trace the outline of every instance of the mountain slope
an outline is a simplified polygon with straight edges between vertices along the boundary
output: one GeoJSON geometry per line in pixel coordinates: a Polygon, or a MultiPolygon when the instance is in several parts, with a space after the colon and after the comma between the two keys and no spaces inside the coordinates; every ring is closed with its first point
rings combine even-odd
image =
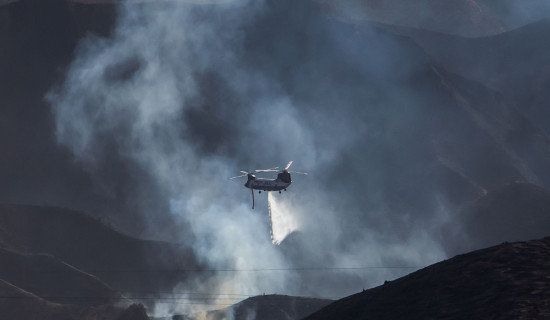
{"type": "Polygon", "coordinates": [[[443,190],[454,204],[472,200],[487,190],[515,180],[522,180],[537,183],[548,181],[550,140],[500,93],[480,83],[450,71],[448,66],[435,60],[412,38],[397,36],[388,29],[348,24],[311,14],[314,9],[281,1],[272,3],[272,14],[260,18],[253,31],[247,32],[245,60],[257,70],[263,70],[278,81],[297,103],[317,109],[338,107],[341,113],[351,112],[361,122],[355,125],[365,130],[352,154],[341,153],[343,161],[369,164],[366,169],[377,174],[358,176],[342,167],[330,180],[358,181],[358,185],[347,185],[348,189],[364,190],[368,194],[385,193],[380,197],[396,197],[386,201],[392,206],[404,201],[413,202],[392,211],[408,211],[419,202],[423,204],[430,202],[423,195],[432,195],[443,190]],[[272,68],[273,61],[282,61],[280,68],[272,68]],[[263,44],[266,38],[283,39],[263,44]],[[311,90],[303,84],[315,83],[315,89],[311,90]],[[307,25],[301,17],[309,13],[307,25]],[[307,95],[310,91],[318,93],[314,98],[307,95]],[[418,191],[436,185],[435,190],[418,191]],[[297,35],[294,29],[306,30],[297,35]],[[339,38],[335,42],[330,35],[339,38]],[[372,154],[364,150],[366,145],[372,154]],[[353,108],[356,104],[364,107],[353,108]]]}
{"type": "Polygon", "coordinates": [[[442,1],[432,0],[414,1],[392,0],[388,1],[366,0],[357,0],[344,2],[335,6],[338,10],[339,16],[353,20],[367,20],[396,25],[423,29],[468,36],[478,36],[503,32],[507,27],[507,22],[483,1],[442,1]]]}
{"type": "Polygon", "coordinates": [[[342,299],[305,318],[309,320],[326,320],[330,319],[347,320],[370,319],[490,319],[545,319],[550,317],[550,292],[547,287],[550,276],[550,238],[524,242],[508,243],[458,256],[433,265],[378,287],[342,299]]]}
{"type": "MultiPolygon", "coordinates": [[[[182,246],[167,243],[135,239],[114,231],[98,220],[76,211],[51,207],[12,205],[2,204],[0,208],[0,246],[22,253],[47,253],[79,269],[99,277],[117,290],[123,292],[138,292],[171,289],[174,283],[186,280],[190,273],[169,272],[175,269],[201,269],[191,250],[182,246]]],[[[201,274],[196,272],[192,275],[201,274]]]]}
{"type": "Polygon", "coordinates": [[[515,104],[520,112],[525,115],[548,134],[550,130],[548,107],[549,100],[546,88],[550,82],[550,46],[544,41],[550,34],[550,19],[545,19],[514,30],[490,37],[472,39],[425,31],[405,28],[397,28],[390,26],[383,27],[413,39],[432,57],[444,68],[465,78],[476,81],[500,93],[515,104]]]}
{"type": "Polygon", "coordinates": [[[24,290],[53,303],[93,306],[111,304],[116,304],[122,299],[121,295],[95,277],[91,275],[84,273],[77,269],[57,260],[50,255],[20,254],[0,248],[0,279],[8,282],[24,290]]]}
{"type": "Polygon", "coordinates": [[[513,0],[492,1],[488,0],[461,0],[449,1],[427,0],[410,1],[402,0],[348,0],[335,3],[329,1],[315,0],[330,15],[356,23],[362,23],[368,21],[392,25],[471,37],[478,37],[499,34],[550,16],[547,5],[542,1],[535,1],[519,3],[513,0]]]}
{"type": "Polygon", "coordinates": [[[0,313],[3,319],[47,320],[79,320],[83,319],[92,320],[148,320],[148,317],[142,313],[134,313],[134,318],[124,318],[126,314],[139,307],[133,305],[125,310],[110,304],[98,306],[82,306],[66,304],[61,304],[50,302],[17,287],[10,283],[0,279],[0,313]]]}
{"type": "Polygon", "coordinates": [[[460,239],[454,243],[454,248],[447,248],[450,253],[456,254],[470,251],[480,247],[492,246],[505,241],[524,241],[534,237],[538,238],[546,236],[550,227],[550,192],[544,188],[528,183],[514,182],[490,191],[463,208],[460,213],[460,227],[452,226],[445,236],[460,239]]]}

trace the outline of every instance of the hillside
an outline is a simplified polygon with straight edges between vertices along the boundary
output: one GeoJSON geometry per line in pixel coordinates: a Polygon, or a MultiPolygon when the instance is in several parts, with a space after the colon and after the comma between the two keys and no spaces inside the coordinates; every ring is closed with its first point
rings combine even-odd
{"type": "Polygon", "coordinates": [[[550,276],[550,238],[525,242],[507,243],[461,255],[433,265],[391,282],[342,299],[303,319],[312,320],[406,319],[547,319],[550,315],[550,292],[547,287],[550,276]]]}
{"type": "Polygon", "coordinates": [[[534,237],[538,238],[546,236],[550,227],[550,217],[549,213],[550,203],[550,191],[530,183],[514,182],[490,191],[463,208],[460,212],[460,226],[449,226],[449,230],[445,231],[445,237],[453,237],[460,240],[455,242],[454,247],[447,248],[449,253],[455,254],[467,252],[482,247],[492,246],[507,241],[525,241],[534,237]],[[476,238],[476,242],[472,243],[470,239],[476,238]]]}
{"type": "Polygon", "coordinates": [[[333,15],[356,22],[366,20],[375,22],[447,33],[468,36],[478,36],[501,33],[507,29],[509,24],[505,16],[500,15],[498,11],[493,8],[484,1],[444,1],[430,0],[414,1],[392,0],[388,1],[366,0],[352,0],[333,5],[333,15]]]}
{"type": "Polygon", "coordinates": [[[494,35],[514,29],[541,19],[550,17],[549,7],[542,1],[533,1],[520,3],[513,0],[492,1],[488,0],[463,0],[449,1],[427,0],[412,1],[400,0],[350,0],[333,3],[329,1],[316,0],[327,13],[336,17],[355,23],[375,22],[415,29],[419,29],[468,37],[478,37],[494,35]]]}
{"type": "Polygon", "coordinates": [[[391,211],[425,210],[433,195],[443,192],[451,203],[461,205],[476,198],[486,191],[517,180],[549,186],[550,139],[511,101],[507,100],[501,93],[453,71],[451,67],[433,58],[411,38],[396,35],[386,28],[346,24],[311,14],[312,8],[282,1],[271,3],[272,12],[259,18],[253,29],[247,31],[245,60],[256,70],[265,70],[266,76],[272,77],[308,111],[339,106],[339,113],[352,113],[359,123],[353,125],[373,133],[360,137],[355,148],[363,152],[350,153],[342,152],[341,159],[367,164],[368,171],[377,173],[358,176],[343,166],[329,173],[326,183],[334,180],[351,182],[345,187],[351,190],[364,190],[366,194],[381,194],[391,211]],[[307,83],[313,82],[317,95],[309,94],[307,83]],[[330,37],[331,32],[341,37],[335,46],[330,37]],[[309,17],[307,29],[301,16],[309,13],[309,17]],[[265,42],[265,38],[282,39],[276,42],[265,42]],[[305,32],[297,34],[291,30],[305,28],[305,32]],[[279,61],[279,68],[271,68],[273,61],[279,61]],[[383,135],[391,127],[391,135],[383,135]],[[301,66],[298,73],[293,66],[301,66]]]}
{"type": "Polygon", "coordinates": [[[516,105],[518,110],[528,118],[537,126],[545,131],[546,136],[550,131],[548,107],[549,101],[547,91],[543,89],[548,87],[550,79],[550,60],[549,56],[550,46],[544,41],[550,34],[550,19],[544,19],[514,30],[490,37],[472,39],[413,29],[388,27],[395,32],[411,38],[426,50],[429,55],[447,70],[484,85],[500,93],[516,105]]]}
{"type": "MultiPolygon", "coordinates": [[[[496,2],[485,0],[468,0],[452,1],[422,0],[413,2],[404,0],[353,0],[341,1],[336,3],[324,0],[304,0],[314,2],[324,9],[327,14],[353,22],[370,21],[428,30],[465,36],[476,37],[498,34],[529,23],[541,18],[548,17],[549,13],[541,9],[540,1],[533,1],[527,5],[527,9],[517,12],[517,3],[513,0],[504,0],[496,2]]],[[[74,4],[95,5],[113,4],[118,0],[62,0],[68,3],[74,4]]],[[[0,5],[14,2],[22,0],[1,0],[0,5]]],[[[130,2],[141,3],[147,2],[147,0],[130,0],[130,2]]]]}
{"type": "Polygon", "coordinates": [[[0,312],[3,318],[8,319],[43,320],[80,320],[84,319],[91,320],[149,320],[144,311],[143,306],[137,305],[132,305],[125,309],[120,306],[116,306],[112,304],[107,304],[95,306],[88,306],[69,304],[64,304],[54,303],[21,289],[14,285],[0,278],[0,312]]]}
{"type": "MultiPolygon", "coordinates": [[[[1,204],[0,209],[0,246],[16,252],[29,254],[38,253],[46,253],[85,272],[98,277],[120,292],[126,293],[165,291],[179,281],[184,282],[190,274],[169,271],[177,269],[200,269],[200,265],[196,262],[190,249],[183,246],[160,242],[141,240],[129,237],[110,228],[98,220],[82,213],[71,210],[52,207],[27,206],[1,204]]],[[[199,271],[191,274],[197,276],[199,271]]]]}
{"type": "Polygon", "coordinates": [[[1,279],[0,280],[0,310],[3,318],[8,319],[48,320],[55,320],[59,319],[68,320],[86,319],[95,320],[109,319],[115,320],[122,311],[112,306],[108,306],[88,307],[58,304],[50,302],[23,290],[1,279]]]}
{"type": "Polygon", "coordinates": [[[83,272],[56,259],[52,255],[38,254],[21,254],[0,248],[0,279],[28,292],[32,292],[36,296],[55,303],[91,306],[114,304],[124,301],[122,296],[117,292],[92,275],[83,272]]]}
{"type": "MultiPolygon", "coordinates": [[[[199,265],[191,265],[194,260],[185,260],[185,250],[174,245],[130,238],[111,229],[98,220],[76,211],[58,208],[14,205],[0,205],[0,280],[4,285],[0,300],[0,313],[15,315],[14,319],[76,319],[76,314],[86,315],[87,319],[95,319],[93,314],[97,314],[98,319],[139,319],[132,312],[142,313],[139,308],[131,307],[123,313],[123,309],[113,306],[128,304],[133,300],[144,299],[145,303],[152,302],[146,296],[160,297],[162,292],[170,290],[171,286],[186,279],[182,274],[169,271],[180,268],[199,270],[199,265]],[[20,308],[25,308],[25,313],[16,314],[20,308]],[[103,280],[113,286],[117,291],[105,284],[103,280]],[[7,303],[14,300],[18,302],[14,304],[7,303]],[[116,291],[124,292],[124,296],[116,291]]],[[[225,319],[230,312],[238,319],[248,319],[252,315],[266,319],[298,319],[315,311],[332,301],[324,299],[269,295],[249,298],[227,309],[208,313],[208,319],[225,319]]],[[[200,272],[193,272],[196,277],[200,272]]]]}

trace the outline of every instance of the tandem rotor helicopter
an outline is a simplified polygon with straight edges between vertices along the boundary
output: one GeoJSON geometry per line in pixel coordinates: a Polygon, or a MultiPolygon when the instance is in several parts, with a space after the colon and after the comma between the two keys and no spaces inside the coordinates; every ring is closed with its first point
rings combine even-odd
{"type": "Polygon", "coordinates": [[[292,165],[293,161],[289,161],[283,170],[277,170],[280,168],[278,167],[267,169],[254,170],[254,173],[279,172],[276,179],[260,178],[256,178],[255,174],[244,171],[239,171],[244,174],[241,175],[230,178],[230,179],[234,179],[244,177],[248,177],[247,182],[243,185],[247,188],[251,189],[252,199],[252,209],[254,209],[254,190],[259,190],[259,194],[262,191],[279,191],[280,194],[282,190],[286,191],[287,187],[289,187],[292,182],[290,173],[294,173],[298,174],[307,175],[307,173],[305,172],[288,171],[289,167],[292,165]]]}

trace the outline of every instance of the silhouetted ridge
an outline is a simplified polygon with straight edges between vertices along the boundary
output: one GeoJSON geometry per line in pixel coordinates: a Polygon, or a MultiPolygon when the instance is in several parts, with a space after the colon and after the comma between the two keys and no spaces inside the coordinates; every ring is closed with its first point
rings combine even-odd
{"type": "Polygon", "coordinates": [[[529,319],[547,319],[550,315],[550,290],[548,290],[548,279],[550,279],[550,237],[524,242],[507,243],[461,255],[433,265],[378,287],[342,299],[318,311],[305,319],[310,320],[326,320],[330,319],[347,320],[372,319],[382,320],[389,319],[529,319]]]}

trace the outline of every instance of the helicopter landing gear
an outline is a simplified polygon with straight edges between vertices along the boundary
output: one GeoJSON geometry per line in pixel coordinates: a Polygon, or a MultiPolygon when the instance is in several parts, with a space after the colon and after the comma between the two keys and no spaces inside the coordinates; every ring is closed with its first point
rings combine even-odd
{"type": "Polygon", "coordinates": [[[281,194],[281,191],[279,189],[279,194],[281,194]]]}
{"type": "Polygon", "coordinates": [[[260,190],[259,193],[260,194],[263,192],[260,190]]]}

